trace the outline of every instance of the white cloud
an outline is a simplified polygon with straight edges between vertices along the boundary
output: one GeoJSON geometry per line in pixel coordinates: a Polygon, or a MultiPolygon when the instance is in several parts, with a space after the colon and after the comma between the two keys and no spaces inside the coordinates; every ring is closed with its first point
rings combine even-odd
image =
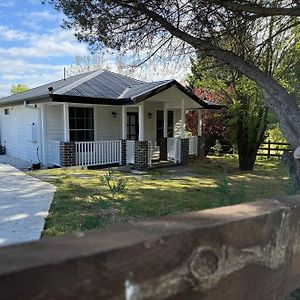
{"type": "Polygon", "coordinates": [[[11,41],[19,41],[26,40],[28,37],[27,33],[7,27],[8,26],[1,26],[0,24],[0,40],[11,41]]]}
{"type": "MultiPolygon", "coordinates": [[[[61,23],[63,19],[63,15],[61,13],[57,12],[54,13],[46,10],[41,10],[43,11],[21,11],[17,13],[18,19],[19,17],[22,22],[23,26],[24,26],[32,30],[38,31],[41,30],[41,21],[43,25],[44,24],[48,22],[49,23],[59,24],[61,23]]],[[[43,31],[45,31],[46,27],[47,26],[44,26],[43,31]]]]}
{"type": "Polygon", "coordinates": [[[40,35],[36,34],[31,34],[16,32],[10,32],[12,33],[5,37],[17,40],[23,35],[28,37],[23,46],[17,47],[0,48],[0,55],[3,57],[33,58],[42,58],[70,56],[81,55],[87,55],[88,51],[87,46],[78,42],[71,31],[60,30],[56,30],[49,33],[40,35]]]}
{"type": "Polygon", "coordinates": [[[61,18],[60,14],[56,13],[56,14],[50,12],[50,11],[45,10],[43,11],[37,11],[27,12],[22,14],[23,17],[27,17],[29,19],[35,18],[37,20],[50,20],[48,21],[60,20],[61,18]]]}
{"type": "Polygon", "coordinates": [[[0,2],[0,7],[11,7],[15,5],[14,1],[12,0],[2,0],[4,1],[0,2]]]}
{"type": "Polygon", "coordinates": [[[11,85],[19,83],[24,83],[31,88],[50,82],[62,79],[63,75],[63,71],[64,65],[38,64],[27,62],[24,60],[0,60],[0,96],[7,96],[9,93],[11,85]]]}
{"type": "Polygon", "coordinates": [[[48,82],[54,81],[62,78],[64,65],[55,62],[58,58],[60,60],[68,57],[73,57],[76,55],[88,55],[88,51],[87,46],[78,42],[71,31],[67,31],[60,29],[53,30],[48,34],[41,34],[17,31],[10,28],[5,28],[5,35],[1,29],[3,25],[0,29],[0,40],[15,41],[21,46],[15,47],[0,47],[0,97],[8,95],[12,84],[20,83],[24,83],[32,88],[48,82]]]}

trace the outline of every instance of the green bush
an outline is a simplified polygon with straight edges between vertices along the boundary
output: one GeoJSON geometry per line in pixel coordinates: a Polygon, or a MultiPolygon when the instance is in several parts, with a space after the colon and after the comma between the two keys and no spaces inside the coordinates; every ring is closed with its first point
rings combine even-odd
{"type": "Polygon", "coordinates": [[[217,188],[216,187],[217,195],[216,206],[226,206],[238,204],[244,202],[246,194],[245,191],[245,187],[243,183],[239,183],[237,186],[233,186],[228,177],[226,173],[226,168],[224,172],[217,178],[216,182],[217,188]]]}
{"type": "Polygon", "coordinates": [[[111,193],[113,199],[116,195],[124,191],[126,187],[127,183],[127,181],[123,178],[118,178],[116,175],[116,171],[112,170],[108,170],[100,179],[103,184],[107,185],[111,193]]]}

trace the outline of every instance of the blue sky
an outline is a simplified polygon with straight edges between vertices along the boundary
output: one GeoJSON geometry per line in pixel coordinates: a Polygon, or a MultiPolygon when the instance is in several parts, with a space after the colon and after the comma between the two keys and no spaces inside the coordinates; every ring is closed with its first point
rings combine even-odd
{"type": "MultiPolygon", "coordinates": [[[[64,16],[49,5],[43,5],[40,0],[0,0],[0,97],[9,95],[10,91],[11,85],[21,83],[25,84],[32,88],[42,84],[57,80],[62,79],[63,75],[63,68],[71,65],[76,55],[86,56],[90,54],[87,45],[78,42],[74,35],[73,31],[61,29],[61,24],[64,16]]],[[[177,66],[170,65],[168,69],[163,65],[150,63],[151,69],[146,65],[135,70],[134,76],[147,81],[174,78],[181,80],[186,79],[186,74],[189,70],[189,65],[183,65],[177,66]]],[[[105,58],[111,70],[118,71],[115,64],[116,58],[110,55],[105,58]]]]}
{"type": "Polygon", "coordinates": [[[75,55],[88,55],[88,49],[86,45],[78,42],[71,31],[64,30],[60,26],[62,19],[62,15],[51,6],[41,4],[41,0],[1,0],[0,5],[0,97],[8,95],[12,84],[24,83],[32,87],[62,78],[64,67],[72,64],[75,55]]]}

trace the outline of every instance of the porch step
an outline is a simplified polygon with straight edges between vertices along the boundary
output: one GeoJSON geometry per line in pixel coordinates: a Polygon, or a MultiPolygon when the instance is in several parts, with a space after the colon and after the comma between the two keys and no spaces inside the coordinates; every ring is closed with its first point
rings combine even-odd
{"type": "Polygon", "coordinates": [[[179,165],[174,163],[175,162],[167,161],[155,161],[153,162],[152,160],[152,166],[147,169],[151,169],[160,168],[168,167],[176,165],[179,165]]]}

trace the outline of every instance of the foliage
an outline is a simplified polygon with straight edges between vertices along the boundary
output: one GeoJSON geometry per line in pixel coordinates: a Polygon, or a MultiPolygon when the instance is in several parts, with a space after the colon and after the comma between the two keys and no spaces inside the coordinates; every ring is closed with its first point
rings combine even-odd
{"type": "Polygon", "coordinates": [[[216,205],[219,206],[224,206],[240,204],[240,203],[244,202],[246,195],[245,187],[243,183],[244,182],[239,183],[236,188],[233,186],[228,177],[226,172],[226,168],[225,168],[223,173],[218,176],[216,182],[217,187],[216,190],[217,194],[216,205]]]}
{"type": "Polygon", "coordinates": [[[211,94],[219,96],[227,106],[227,113],[223,112],[209,118],[209,120],[216,123],[216,127],[207,124],[210,131],[206,132],[206,136],[212,147],[218,138],[222,144],[236,145],[238,150],[240,162],[240,168],[245,170],[253,168],[259,146],[263,140],[267,124],[267,109],[263,104],[263,98],[262,93],[255,83],[239,73],[231,71],[227,66],[215,66],[217,62],[211,58],[205,58],[200,56],[197,61],[193,60],[192,74],[188,79],[190,86],[196,88],[203,87],[201,88],[211,91],[211,94]]]}
{"type": "Polygon", "coordinates": [[[285,191],[287,195],[294,195],[299,193],[300,192],[298,180],[295,174],[289,173],[288,181],[285,187],[285,191]]]}
{"type": "Polygon", "coordinates": [[[111,169],[110,169],[102,176],[101,177],[101,182],[106,185],[107,185],[110,191],[113,198],[115,198],[116,195],[123,192],[125,190],[127,182],[126,181],[124,178],[118,178],[115,171],[111,169]]]}
{"type": "Polygon", "coordinates": [[[291,294],[290,296],[285,299],[282,300],[299,300],[300,298],[300,288],[298,289],[291,294]]]}
{"type": "MultiPolygon", "coordinates": [[[[202,134],[205,138],[205,157],[216,142],[218,138],[223,144],[230,145],[229,136],[228,126],[228,122],[226,118],[226,107],[219,111],[215,111],[203,110],[202,115],[202,134]]],[[[193,90],[196,95],[203,100],[207,100],[214,103],[226,105],[226,99],[219,93],[196,87],[193,90]]],[[[193,135],[197,135],[197,131],[198,127],[197,125],[198,119],[198,112],[193,111],[189,111],[186,115],[186,126],[187,130],[193,133],[193,135]]],[[[190,83],[191,84],[192,77],[189,77],[190,83]]]]}
{"type": "Polygon", "coordinates": [[[11,95],[16,94],[27,91],[28,89],[29,91],[29,87],[25,84],[15,84],[17,85],[13,85],[12,84],[11,89],[10,91],[11,95]]]}
{"type": "Polygon", "coordinates": [[[274,123],[276,124],[271,124],[268,128],[266,132],[266,135],[267,139],[274,142],[285,143],[287,142],[284,136],[283,135],[278,123],[274,123]]]}
{"type": "Polygon", "coordinates": [[[75,28],[78,39],[88,43],[93,49],[110,48],[128,53],[128,59],[134,61],[134,54],[138,55],[138,65],[155,56],[163,61],[174,60],[192,53],[215,58],[219,65],[225,65],[255,81],[264,91],[265,101],[277,116],[286,136],[292,144],[297,145],[300,141],[300,111],[291,96],[287,93],[288,89],[285,85],[285,77],[281,78],[277,77],[274,71],[289,55],[299,38],[298,32],[300,25],[297,18],[300,14],[296,1],[273,0],[269,1],[253,0],[249,6],[249,1],[228,1],[212,0],[208,1],[142,0],[137,1],[107,0],[96,1],[60,0],[43,0],[53,4],[68,17],[63,26],[69,28],[75,28]],[[281,109],[284,102],[287,115],[282,113],[281,109]],[[228,44],[229,39],[233,42],[228,44]],[[292,118],[293,122],[288,121],[292,118]]]}

